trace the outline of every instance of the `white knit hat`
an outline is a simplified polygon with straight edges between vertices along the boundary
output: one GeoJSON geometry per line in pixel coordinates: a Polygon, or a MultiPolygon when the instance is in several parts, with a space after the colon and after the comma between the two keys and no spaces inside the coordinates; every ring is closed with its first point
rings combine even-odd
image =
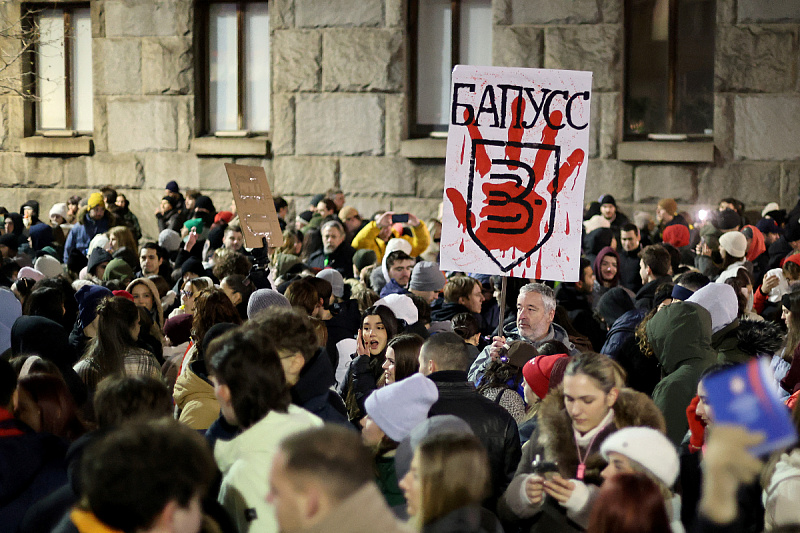
{"type": "Polygon", "coordinates": [[[434,382],[421,374],[417,373],[409,377],[376,390],[366,399],[365,406],[367,414],[388,437],[397,442],[402,441],[416,426],[427,418],[431,407],[439,399],[438,388],[434,382]]]}
{"type": "Polygon", "coordinates": [[[419,313],[417,308],[413,301],[408,295],[402,294],[390,294],[377,301],[374,305],[383,305],[392,310],[396,318],[404,320],[408,326],[414,324],[419,320],[419,313]]]}
{"type": "Polygon", "coordinates": [[[732,231],[727,233],[726,233],[719,237],[719,243],[721,248],[722,248],[730,255],[737,258],[741,258],[745,257],[747,250],[747,239],[740,231],[732,231]]]}
{"type": "Polygon", "coordinates": [[[601,454],[607,461],[609,452],[616,452],[634,461],[649,471],[666,485],[671,488],[676,481],[679,471],[679,460],[675,447],[661,432],[649,427],[627,427],[617,431],[604,440],[601,446],[601,454]]]}

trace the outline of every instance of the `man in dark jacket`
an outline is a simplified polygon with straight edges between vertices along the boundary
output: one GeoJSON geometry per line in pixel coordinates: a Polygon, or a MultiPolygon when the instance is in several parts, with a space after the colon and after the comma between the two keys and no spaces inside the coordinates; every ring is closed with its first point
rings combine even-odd
{"type": "Polygon", "coordinates": [[[329,388],[335,384],[334,372],[328,356],[323,349],[318,349],[316,335],[307,315],[280,306],[260,312],[254,320],[262,331],[266,332],[273,341],[278,352],[294,404],[307,410],[320,417],[324,421],[348,425],[344,401],[329,388]]]}
{"type": "Polygon", "coordinates": [[[591,298],[595,279],[595,275],[590,263],[586,258],[580,258],[580,272],[581,278],[576,282],[562,282],[556,292],[556,302],[566,310],[570,320],[577,331],[589,338],[595,351],[599,351],[605,340],[606,334],[605,329],[594,317],[591,298]]]}
{"type": "Polygon", "coordinates": [[[331,220],[322,224],[321,231],[323,245],[323,249],[315,252],[309,257],[308,264],[310,267],[321,269],[327,267],[333,268],[340,272],[344,278],[349,278],[353,277],[353,273],[352,262],[355,251],[353,247],[345,241],[346,233],[341,223],[336,220],[331,220]]]}
{"type": "Polygon", "coordinates": [[[641,241],[641,235],[638,227],[632,223],[627,223],[621,227],[620,238],[620,245],[621,249],[618,253],[620,258],[620,282],[622,286],[629,289],[635,293],[641,288],[643,284],[639,272],[639,254],[642,250],[641,241]]]}
{"type": "Polygon", "coordinates": [[[649,310],[653,308],[653,303],[656,290],[661,284],[671,282],[671,278],[669,275],[671,267],[671,259],[668,251],[663,247],[659,245],[651,245],[644,248],[640,254],[640,276],[644,286],[636,293],[635,303],[635,307],[649,310]]]}
{"type": "Polygon", "coordinates": [[[420,353],[420,372],[430,378],[436,384],[439,391],[439,399],[431,408],[429,416],[448,414],[458,416],[467,422],[487,450],[490,462],[492,485],[491,495],[487,500],[487,507],[494,508],[498,499],[513,477],[521,456],[521,450],[517,425],[509,413],[494,402],[479,394],[467,379],[469,360],[466,344],[456,333],[444,332],[430,337],[423,346],[420,353]]]}
{"type": "Polygon", "coordinates": [[[452,325],[451,320],[457,315],[463,313],[472,313],[477,317],[481,310],[483,300],[482,285],[477,279],[464,276],[456,276],[447,281],[444,287],[444,299],[435,301],[432,307],[431,318],[431,328],[433,332],[446,331],[452,331],[452,325]]]}

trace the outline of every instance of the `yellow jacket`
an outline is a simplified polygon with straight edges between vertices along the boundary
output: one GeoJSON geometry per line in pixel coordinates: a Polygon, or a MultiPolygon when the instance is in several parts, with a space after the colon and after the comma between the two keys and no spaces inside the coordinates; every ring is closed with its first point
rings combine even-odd
{"type": "MultiPolygon", "coordinates": [[[[383,259],[387,243],[382,240],[379,236],[381,230],[374,221],[371,221],[353,238],[352,247],[356,249],[368,249],[373,250],[376,254],[378,263],[380,263],[383,259]]],[[[399,235],[395,230],[391,231],[394,238],[401,238],[407,241],[411,244],[412,248],[410,255],[412,257],[416,257],[426,250],[430,244],[430,236],[428,228],[421,219],[419,225],[415,227],[410,227],[413,236],[399,235]]]]}

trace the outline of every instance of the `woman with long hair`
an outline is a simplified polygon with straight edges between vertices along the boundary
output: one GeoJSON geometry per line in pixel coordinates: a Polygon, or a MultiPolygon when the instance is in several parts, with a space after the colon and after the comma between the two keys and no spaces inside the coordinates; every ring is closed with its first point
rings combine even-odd
{"type": "Polygon", "coordinates": [[[362,315],[361,326],[358,331],[356,353],[352,356],[352,360],[342,384],[341,393],[347,407],[349,420],[357,424],[365,414],[364,405],[365,400],[377,387],[382,374],[388,342],[398,333],[398,325],[394,314],[388,307],[381,305],[375,305],[366,310],[362,315]]]}
{"type": "Polygon", "coordinates": [[[161,342],[164,343],[163,330],[164,321],[163,310],[158,290],[153,282],[146,278],[137,278],[128,284],[126,291],[132,295],[136,305],[142,307],[148,312],[154,323],[150,333],[161,342]]]}
{"type": "Polygon", "coordinates": [[[783,349],[772,357],[771,366],[775,379],[778,383],[777,391],[782,397],[787,398],[794,392],[794,388],[800,381],[800,357],[796,357],[800,352],[800,290],[796,290],[783,296],[781,300],[781,307],[782,311],[781,318],[788,327],[783,349]]]}
{"type": "Polygon", "coordinates": [[[160,366],[153,354],[135,345],[140,329],[139,311],[134,303],[123,297],[106,297],[97,306],[98,325],[97,334],[90,342],[84,355],[74,368],[90,391],[94,391],[98,383],[104,378],[111,375],[142,375],[160,378],[162,376],[160,366]]]}
{"type": "Polygon", "coordinates": [[[663,498],[659,487],[653,480],[643,473],[624,473],[615,476],[605,482],[600,490],[592,511],[587,533],[672,533],[663,498]]]}
{"type": "Polygon", "coordinates": [[[67,441],[72,442],[85,433],[87,429],[84,423],[79,417],[78,410],[72,395],[62,377],[58,375],[39,373],[31,373],[21,378],[18,382],[15,409],[15,417],[24,422],[35,431],[50,433],[67,441]]]}
{"type": "Polygon", "coordinates": [[[428,533],[501,533],[503,529],[496,517],[479,505],[489,492],[490,478],[489,462],[486,451],[475,436],[451,433],[443,433],[426,438],[414,453],[409,471],[400,482],[400,486],[408,503],[407,509],[415,530],[428,533]]]}
{"type": "Polygon", "coordinates": [[[424,340],[418,335],[411,333],[403,333],[392,338],[387,344],[386,359],[382,366],[384,372],[378,386],[388,385],[405,379],[415,374],[419,371],[419,354],[424,340]]]}
{"type": "Polygon", "coordinates": [[[538,516],[530,531],[581,531],[586,527],[591,503],[602,480],[600,474],[607,464],[599,451],[603,441],[620,427],[630,425],[650,426],[662,431],[666,428],[663,416],[647,395],[624,388],[624,371],[607,356],[589,352],[571,358],[560,387],[550,392],[543,402],[539,412],[536,431],[522,449],[522,458],[514,478],[502,498],[499,509],[514,521],[538,516]]]}
{"type": "Polygon", "coordinates": [[[207,289],[214,286],[212,280],[208,277],[202,277],[190,278],[183,283],[181,293],[181,306],[176,309],[171,313],[169,318],[182,314],[194,314],[195,310],[195,301],[201,290],[207,289]]]}
{"type": "Polygon", "coordinates": [[[108,232],[108,243],[105,250],[112,254],[120,249],[124,247],[133,252],[136,253],[138,249],[138,243],[131,229],[126,226],[113,226],[108,232]]]}

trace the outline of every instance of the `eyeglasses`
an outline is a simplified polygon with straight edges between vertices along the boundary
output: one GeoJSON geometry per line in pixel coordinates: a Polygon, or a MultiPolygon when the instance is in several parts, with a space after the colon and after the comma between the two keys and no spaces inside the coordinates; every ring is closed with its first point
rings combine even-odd
{"type": "Polygon", "coordinates": [[[192,297],[193,295],[192,291],[188,290],[182,290],[181,293],[184,297],[192,297]]]}

